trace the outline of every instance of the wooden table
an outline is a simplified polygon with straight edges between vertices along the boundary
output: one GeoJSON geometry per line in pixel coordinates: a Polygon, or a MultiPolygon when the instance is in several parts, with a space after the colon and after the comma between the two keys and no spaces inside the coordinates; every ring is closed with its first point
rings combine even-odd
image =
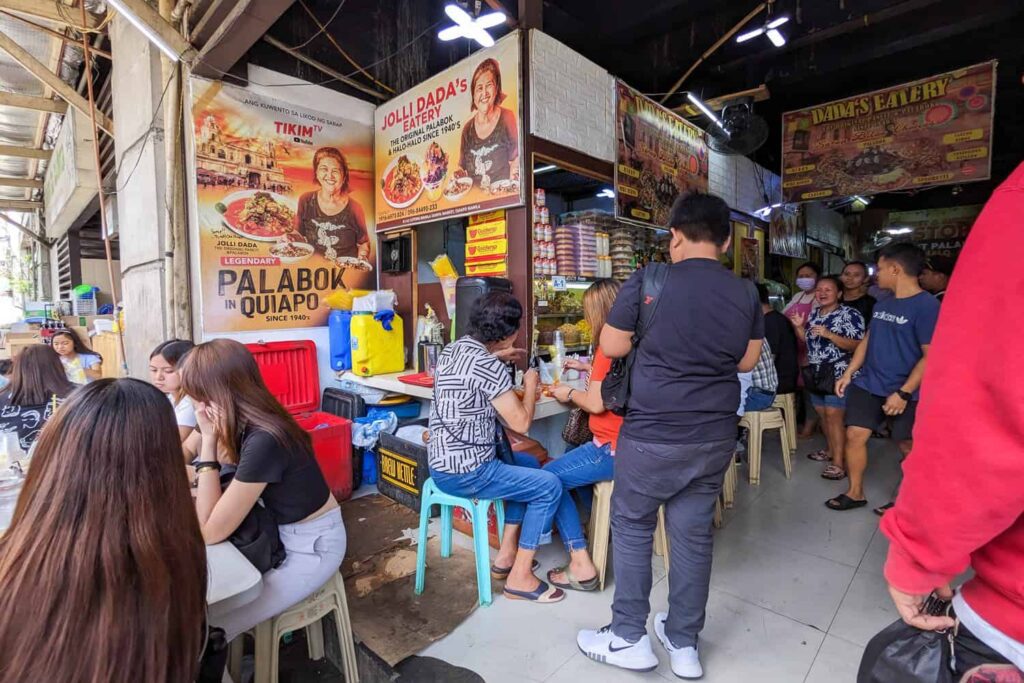
{"type": "Polygon", "coordinates": [[[262,589],[262,575],[229,541],[213,545],[206,546],[208,569],[207,599],[209,606],[212,623],[216,625],[216,616],[228,612],[251,602],[258,597],[262,589]]]}

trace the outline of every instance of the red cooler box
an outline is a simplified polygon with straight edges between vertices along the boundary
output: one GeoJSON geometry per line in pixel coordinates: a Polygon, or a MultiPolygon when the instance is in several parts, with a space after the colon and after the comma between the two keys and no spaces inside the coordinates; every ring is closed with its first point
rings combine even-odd
{"type": "Polygon", "coordinates": [[[320,396],[319,377],[315,343],[309,340],[261,343],[245,345],[255,358],[268,389],[295,418],[301,427],[309,433],[317,461],[329,487],[339,501],[350,498],[353,489],[351,421],[319,410],[320,396]]]}

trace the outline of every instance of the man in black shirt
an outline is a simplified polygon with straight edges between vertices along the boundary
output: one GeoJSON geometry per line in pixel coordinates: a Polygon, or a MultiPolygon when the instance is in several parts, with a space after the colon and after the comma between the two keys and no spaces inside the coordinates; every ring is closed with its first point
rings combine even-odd
{"type": "Polygon", "coordinates": [[[869,282],[869,273],[866,263],[859,261],[850,261],[844,268],[840,277],[843,284],[842,304],[858,310],[864,318],[866,324],[870,326],[873,310],[877,301],[875,297],[868,294],[869,282]]]}
{"type": "Polygon", "coordinates": [[[929,257],[919,277],[919,283],[921,287],[933,295],[941,303],[944,297],[955,263],[951,257],[939,255],[929,257]]]}
{"type": "Polygon", "coordinates": [[[730,244],[730,209],[719,197],[692,193],[677,200],[670,214],[670,264],[664,286],[657,298],[642,293],[643,272],[636,273],[622,287],[601,334],[601,351],[610,358],[624,358],[631,350],[642,306],[655,306],[651,324],[636,349],[628,407],[618,444],[612,505],[613,553],[616,582],[612,624],[602,629],[580,631],[576,643],[591,659],[632,670],[653,670],[658,663],[646,631],[651,585],[652,546],[659,506],[665,506],[671,548],[669,612],[655,615],[655,632],[670,655],[674,674],[693,679],[703,675],[697,651],[698,635],[703,628],[710,581],[713,513],[726,470],[733,462],[740,388],[737,372],[750,372],[758,362],[764,335],[764,318],[754,285],[725,269],[717,259],[730,244]]]}
{"type": "Polygon", "coordinates": [[[798,367],[798,360],[797,339],[792,324],[784,315],[773,308],[769,301],[769,292],[765,284],[758,284],[757,287],[760,301],[764,315],[765,327],[765,336],[771,349],[778,379],[777,395],[789,394],[795,392],[797,387],[798,367]]]}

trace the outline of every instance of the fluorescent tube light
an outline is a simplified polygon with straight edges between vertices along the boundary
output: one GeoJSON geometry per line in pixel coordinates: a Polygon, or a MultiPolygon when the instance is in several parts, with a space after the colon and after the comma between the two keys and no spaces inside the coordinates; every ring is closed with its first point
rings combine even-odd
{"type": "Polygon", "coordinates": [[[761,27],[742,34],[737,37],[736,42],[738,43],[742,43],[762,35],[765,31],[765,27],[761,27]]]}
{"type": "Polygon", "coordinates": [[[772,43],[776,47],[781,47],[785,45],[786,41],[785,37],[776,29],[769,29],[766,33],[768,38],[772,43]]]}
{"type": "Polygon", "coordinates": [[[728,135],[728,131],[717,115],[713,112],[695,95],[691,92],[687,92],[687,96],[688,100],[717,125],[723,131],[728,135]]]}
{"type": "Polygon", "coordinates": [[[114,8],[164,54],[171,60],[175,62],[180,61],[181,56],[163,38],[144,22],[127,6],[120,0],[107,0],[108,4],[114,8]]]}

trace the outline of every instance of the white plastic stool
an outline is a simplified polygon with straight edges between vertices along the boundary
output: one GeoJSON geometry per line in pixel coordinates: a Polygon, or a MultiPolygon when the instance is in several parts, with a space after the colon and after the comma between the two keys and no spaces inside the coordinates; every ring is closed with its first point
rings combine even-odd
{"type": "MultiPolygon", "coordinates": [[[[255,648],[255,683],[277,683],[279,672],[279,657],[280,639],[285,633],[302,628],[306,629],[307,646],[310,659],[317,660],[325,658],[325,644],[321,619],[333,611],[335,615],[340,649],[343,662],[343,671],[346,683],[358,683],[359,679],[354,642],[343,578],[339,571],[319,589],[304,600],[280,614],[257,625],[254,630],[255,648]]],[[[229,671],[235,681],[241,681],[242,637],[238,637],[231,644],[229,671]]]]}
{"type": "Polygon", "coordinates": [[[723,481],[721,496],[721,505],[726,509],[733,509],[735,500],[735,494],[737,483],[735,456],[734,455],[725,473],[723,481]]]}
{"type": "MultiPolygon", "coordinates": [[[[599,580],[599,589],[603,590],[605,583],[610,534],[610,521],[611,499],[614,485],[612,481],[597,482],[593,488],[593,503],[589,530],[591,558],[597,568],[599,580]]],[[[666,574],[670,565],[670,553],[664,514],[664,506],[660,506],[654,542],[655,553],[663,556],[666,574]]]]}
{"type": "Polygon", "coordinates": [[[759,484],[760,476],[762,445],[762,436],[764,431],[772,429],[780,429],[781,448],[786,478],[790,478],[792,466],[787,425],[781,411],[777,408],[770,408],[762,411],[747,411],[738,423],[749,430],[749,482],[753,485],[759,484]]]}
{"type": "Polygon", "coordinates": [[[796,395],[792,393],[777,395],[771,407],[780,409],[783,413],[786,423],[790,450],[794,452],[797,448],[796,409],[796,395]]]}

